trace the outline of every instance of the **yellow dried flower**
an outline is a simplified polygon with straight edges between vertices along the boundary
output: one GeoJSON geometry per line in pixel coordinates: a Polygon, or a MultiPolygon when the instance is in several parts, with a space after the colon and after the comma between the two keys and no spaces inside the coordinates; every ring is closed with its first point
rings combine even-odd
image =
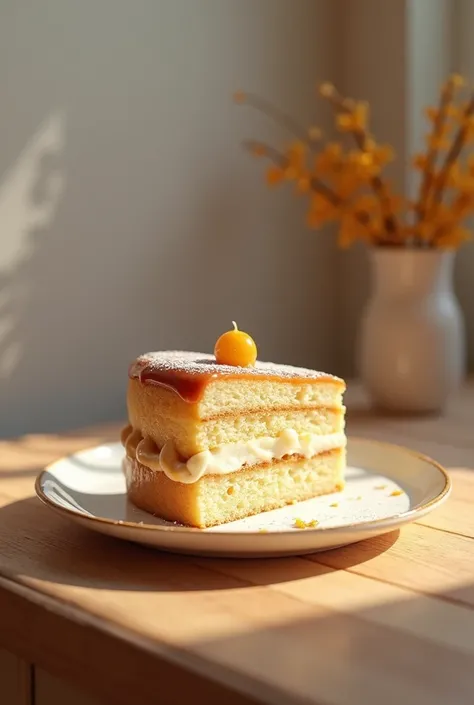
{"type": "Polygon", "coordinates": [[[366,167],[373,166],[375,161],[373,153],[365,152],[359,154],[358,163],[359,161],[360,166],[366,167]]]}
{"type": "Polygon", "coordinates": [[[463,227],[455,227],[444,232],[440,235],[436,237],[436,244],[443,248],[452,249],[459,247],[463,243],[472,239],[471,231],[463,227]]]}
{"type": "Polygon", "coordinates": [[[326,83],[321,84],[319,90],[321,96],[329,98],[330,97],[334,96],[336,92],[334,85],[328,82],[324,82],[326,83]]]}
{"type": "Polygon", "coordinates": [[[296,187],[297,193],[304,194],[306,194],[310,192],[311,188],[311,180],[308,176],[303,176],[297,180],[296,187]]]}
{"type": "Polygon", "coordinates": [[[233,98],[234,102],[238,104],[241,104],[246,102],[247,98],[246,94],[243,90],[239,90],[234,93],[233,98]]]}
{"type": "Polygon", "coordinates": [[[463,115],[462,117],[462,121],[463,127],[464,127],[469,130],[472,130],[474,127],[474,116],[470,115],[463,115]]]}
{"type": "Polygon", "coordinates": [[[388,209],[393,213],[397,213],[405,207],[406,209],[406,202],[404,198],[390,192],[388,189],[385,198],[385,202],[388,209]]]}
{"type": "Polygon", "coordinates": [[[354,117],[360,129],[365,129],[369,116],[369,104],[366,102],[358,102],[354,110],[354,117]]]}
{"type": "Polygon", "coordinates": [[[377,144],[375,140],[371,137],[367,135],[365,141],[364,146],[365,150],[371,152],[377,149],[377,144]]]}
{"type": "Polygon", "coordinates": [[[426,142],[429,149],[438,151],[447,150],[450,145],[449,141],[441,135],[428,135],[426,138],[426,142]]]}
{"type": "MultiPolygon", "coordinates": [[[[450,104],[446,106],[445,107],[445,113],[447,117],[452,118],[456,118],[458,114],[458,109],[455,105],[450,104]]],[[[447,123],[446,128],[448,130],[452,128],[452,125],[448,124],[447,123]]]]}
{"type": "Polygon", "coordinates": [[[351,173],[358,179],[360,183],[371,179],[379,171],[379,167],[375,162],[373,153],[368,153],[356,151],[352,151],[347,154],[346,161],[344,165],[347,172],[351,173]]]}
{"type": "Polygon", "coordinates": [[[284,176],[286,180],[296,180],[299,176],[299,170],[295,167],[291,165],[284,169],[284,176]]]}
{"type": "Polygon", "coordinates": [[[329,201],[326,197],[319,193],[316,192],[311,195],[310,207],[307,216],[307,222],[308,226],[314,229],[317,229],[324,224],[336,219],[338,216],[338,210],[334,204],[329,201]]]}
{"type": "Polygon", "coordinates": [[[250,150],[251,154],[252,154],[257,157],[262,157],[267,155],[267,150],[265,146],[265,145],[259,143],[255,143],[251,145],[250,150]]]}
{"type": "Polygon", "coordinates": [[[457,106],[452,106],[453,116],[457,121],[461,121],[465,118],[465,114],[468,107],[468,103],[465,101],[461,101],[463,102],[459,102],[457,106]]]}
{"type": "Polygon", "coordinates": [[[354,119],[352,113],[343,113],[337,116],[337,124],[338,128],[342,131],[353,131],[354,127],[354,119]]]}
{"type": "Polygon", "coordinates": [[[306,226],[311,229],[316,230],[326,223],[326,219],[320,214],[316,211],[312,210],[309,210],[306,216],[306,226]]]}
{"type": "Polygon", "coordinates": [[[357,218],[356,213],[345,213],[341,219],[338,238],[338,243],[341,248],[346,249],[352,245],[356,241],[361,239],[366,241],[370,241],[370,230],[363,226],[361,224],[357,218]]]}
{"type": "Polygon", "coordinates": [[[353,227],[353,219],[343,218],[340,225],[338,241],[339,246],[343,249],[346,249],[352,245],[357,239],[355,230],[353,227]]]}
{"type": "Polygon", "coordinates": [[[428,162],[427,155],[420,153],[413,156],[412,163],[415,168],[421,170],[425,170],[428,164],[428,162]]]}
{"type": "Polygon", "coordinates": [[[289,165],[300,171],[305,165],[306,159],[306,155],[308,148],[303,142],[297,141],[289,146],[285,156],[287,158],[289,165]]]}
{"type": "Polygon", "coordinates": [[[328,143],[324,149],[315,157],[315,168],[316,172],[323,175],[333,170],[335,166],[340,165],[342,154],[342,149],[340,144],[336,143],[328,143]]]}
{"type": "Polygon", "coordinates": [[[450,76],[449,80],[454,87],[459,88],[463,87],[465,84],[465,79],[459,74],[455,73],[450,76]]]}
{"type": "MultiPolygon", "coordinates": [[[[459,188],[461,187],[465,177],[465,175],[462,171],[458,163],[454,162],[449,168],[447,172],[446,181],[449,186],[455,188],[459,188]]],[[[438,181],[440,177],[440,173],[438,171],[435,175],[435,181],[438,181]]]]}
{"type": "Polygon", "coordinates": [[[380,209],[380,202],[375,195],[371,194],[363,194],[353,201],[353,207],[355,211],[361,211],[370,214],[377,213],[380,209]]]}
{"type": "Polygon", "coordinates": [[[384,166],[390,162],[394,159],[394,152],[393,148],[389,145],[384,144],[382,145],[375,145],[373,152],[374,162],[380,167],[384,166]]]}
{"type": "Polygon", "coordinates": [[[432,239],[433,229],[432,224],[424,221],[419,223],[416,229],[416,235],[423,241],[427,242],[432,239]]]}
{"type": "Polygon", "coordinates": [[[357,102],[353,110],[342,113],[337,116],[337,125],[340,130],[346,132],[357,132],[364,131],[366,128],[368,117],[368,104],[363,102],[357,102]]]}
{"type": "Polygon", "coordinates": [[[302,127],[268,102],[252,94],[239,91],[234,94],[234,102],[252,105],[303,138],[279,151],[255,141],[250,151],[257,157],[269,157],[274,163],[266,171],[266,181],[272,186],[285,181],[293,181],[295,193],[308,195],[307,224],[316,229],[335,220],[339,226],[338,242],[341,247],[347,247],[356,241],[374,244],[390,241],[410,247],[413,236],[438,247],[455,247],[471,235],[461,224],[474,210],[474,155],[463,162],[462,153],[467,142],[474,142],[474,117],[471,103],[454,104],[455,90],[464,84],[464,78],[455,73],[444,82],[438,107],[428,106],[423,111],[432,125],[426,137],[426,153],[414,154],[412,166],[421,173],[419,195],[413,203],[396,196],[381,170],[395,157],[390,145],[378,144],[368,131],[369,104],[341,96],[333,84],[326,82],[319,86],[319,93],[329,100],[335,111],[335,121],[339,130],[352,136],[356,148],[347,151],[338,142],[322,145],[322,131],[316,126],[302,127]],[[414,216],[406,222],[398,216],[400,212],[414,216]],[[316,155],[315,143],[320,141],[322,147],[316,155]]]}
{"type": "Polygon", "coordinates": [[[466,174],[458,183],[458,188],[460,192],[461,197],[469,197],[474,195],[474,178],[471,174],[466,174]]]}
{"type": "MultiPolygon", "coordinates": [[[[440,117],[440,109],[436,107],[428,106],[423,111],[425,115],[431,122],[435,123],[440,117]]],[[[451,104],[443,105],[443,116],[448,117],[454,118],[459,116],[459,109],[451,104]]],[[[448,125],[444,125],[445,129],[450,127],[448,125]]]]}
{"type": "Polygon", "coordinates": [[[348,200],[357,190],[361,185],[361,179],[357,175],[357,174],[345,168],[334,182],[334,187],[339,197],[344,201],[348,200]]]}
{"type": "Polygon", "coordinates": [[[472,143],[474,140],[474,115],[469,118],[464,118],[461,124],[466,131],[465,136],[465,143],[472,143]]]}
{"type": "Polygon", "coordinates": [[[266,174],[266,178],[267,184],[271,186],[276,185],[280,183],[284,180],[285,174],[282,168],[275,165],[271,165],[267,170],[266,174]]]}
{"type": "Polygon", "coordinates": [[[461,220],[469,214],[473,207],[474,203],[474,181],[471,185],[471,191],[461,192],[453,201],[451,207],[452,212],[455,218],[461,220]]]}
{"type": "Polygon", "coordinates": [[[431,106],[427,106],[424,110],[425,115],[430,121],[435,122],[438,118],[439,114],[439,110],[436,108],[431,106]]]}

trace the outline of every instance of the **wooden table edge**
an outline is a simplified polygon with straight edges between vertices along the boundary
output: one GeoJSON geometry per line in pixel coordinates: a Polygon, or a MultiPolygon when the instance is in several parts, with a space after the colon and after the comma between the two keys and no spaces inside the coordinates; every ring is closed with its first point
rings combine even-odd
{"type": "Polygon", "coordinates": [[[280,700],[282,694],[255,682],[244,683],[245,677],[222,669],[218,675],[210,673],[205,663],[191,663],[192,655],[183,652],[173,652],[168,644],[162,648],[169,653],[162,653],[157,643],[146,639],[131,631],[86,613],[76,607],[0,574],[0,646],[59,677],[63,678],[96,697],[100,697],[117,705],[130,705],[130,696],[142,705],[162,705],[165,692],[167,705],[187,704],[198,695],[208,705],[259,705],[280,700]],[[260,688],[261,698],[256,699],[255,693],[260,688]],[[137,691],[137,682],[144,686],[137,691]],[[111,680],[110,673],[117,675],[111,680]]]}

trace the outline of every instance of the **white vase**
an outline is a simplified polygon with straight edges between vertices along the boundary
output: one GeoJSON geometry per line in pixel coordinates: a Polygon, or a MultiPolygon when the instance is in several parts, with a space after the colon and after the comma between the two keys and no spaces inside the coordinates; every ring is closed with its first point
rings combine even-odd
{"type": "Polygon", "coordinates": [[[453,289],[454,252],[446,251],[385,248],[371,249],[372,293],[362,318],[359,342],[359,370],[361,379],[374,404],[387,410],[402,412],[440,412],[451,394],[459,386],[465,376],[466,356],[465,332],[463,316],[453,289]]]}

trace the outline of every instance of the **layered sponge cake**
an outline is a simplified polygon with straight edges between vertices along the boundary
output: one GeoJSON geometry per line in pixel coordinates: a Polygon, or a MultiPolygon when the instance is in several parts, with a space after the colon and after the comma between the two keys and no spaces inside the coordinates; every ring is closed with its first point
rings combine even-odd
{"type": "Polygon", "coordinates": [[[127,400],[129,423],[122,433],[125,454],[124,467],[129,498],[136,506],[164,519],[190,526],[204,528],[228,522],[342,489],[344,480],[346,438],[343,399],[346,384],[339,377],[312,370],[258,361],[252,366],[220,364],[213,355],[179,351],[151,352],[138,357],[130,367],[127,400]]]}

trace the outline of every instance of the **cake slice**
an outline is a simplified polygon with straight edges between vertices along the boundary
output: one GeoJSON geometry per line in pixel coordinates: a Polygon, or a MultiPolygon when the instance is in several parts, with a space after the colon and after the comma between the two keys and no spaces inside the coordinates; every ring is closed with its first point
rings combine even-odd
{"type": "Polygon", "coordinates": [[[161,518],[186,525],[204,528],[220,524],[342,489],[344,480],[346,438],[343,399],[345,384],[341,378],[313,370],[257,361],[254,366],[220,365],[213,355],[179,351],[152,352],[138,357],[130,367],[127,400],[129,423],[122,433],[122,441],[126,450],[124,466],[129,499],[137,506],[161,518]]]}

